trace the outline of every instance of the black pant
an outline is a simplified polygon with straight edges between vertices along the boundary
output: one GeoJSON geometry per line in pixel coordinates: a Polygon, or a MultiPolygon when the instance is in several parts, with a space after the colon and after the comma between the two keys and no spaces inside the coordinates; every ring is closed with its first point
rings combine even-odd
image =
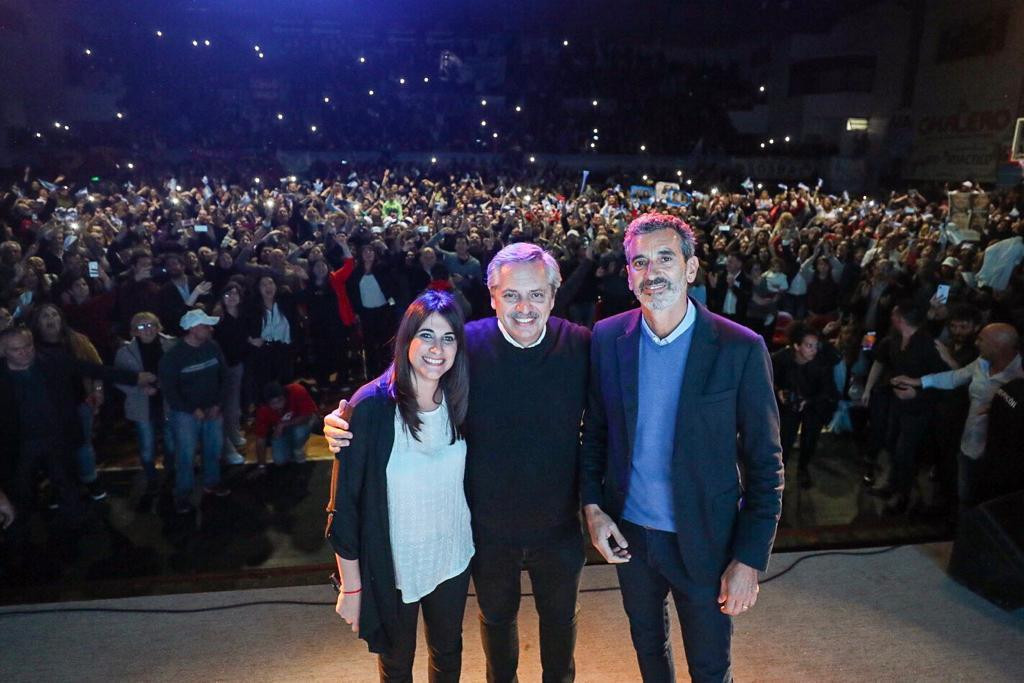
{"type": "Polygon", "coordinates": [[[717,600],[720,585],[695,583],[683,565],[676,534],[645,528],[622,519],[618,527],[626,538],[631,555],[630,562],[616,565],[624,607],[629,619],[631,635],[643,680],[647,683],[670,683],[675,681],[669,634],[667,596],[671,593],[677,609],[690,676],[695,681],[731,681],[730,647],[733,621],[720,610],[717,600]]]}
{"type": "Polygon", "coordinates": [[[412,672],[417,640],[416,636],[419,611],[422,606],[429,657],[429,680],[434,683],[458,682],[461,673],[462,629],[470,573],[469,566],[460,574],[439,584],[431,593],[412,603],[400,603],[397,627],[392,635],[392,644],[390,650],[379,657],[379,672],[381,681],[396,682],[409,682],[413,680],[412,672]]]}
{"type": "Polygon", "coordinates": [[[263,398],[263,389],[268,382],[278,382],[283,386],[293,381],[295,377],[294,369],[293,346],[282,342],[265,342],[262,346],[256,349],[247,368],[252,373],[253,381],[252,389],[257,403],[262,402],[263,398]]]}
{"type": "Polygon", "coordinates": [[[368,378],[375,377],[386,369],[392,359],[391,341],[395,331],[393,307],[385,305],[374,309],[365,309],[360,313],[360,317],[366,360],[368,378]]]}
{"type": "Polygon", "coordinates": [[[890,417],[888,446],[892,463],[891,486],[896,494],[906,497],[910,494],[915,478],[917,452],[927,437],[931,419],[930,413],[919,409],[907,411],[897,398],[893,404],[890,417]]]}
{"type": "Polygon", "coordinates": [[[896,399],[887,387],[880,387],[871,394],[868,407],[870,429],[865,461],[867,469],[874,469],[878,461],[878,454],[884,448],[888,447],[888,437],[890,430],[892,404],[896,399]]]}
{"type": "Polygon", "coordinates": [[[84,509],[81,504],[72,449],[61,437],[43,437],[22,441],[12,480],[6,484],[9,488],[6,492],[17,513],[15,520],[7,531],[3,551],[10,554],[7,560],[17,562],[23,560],[29,538],[31,511],[35,504],[37,476],[41,469],[49,480],[54,499],[58,506],[57,522],[59,531],[72,532],[82,524],[84,509]]]}
{"type": "Polygon", "coordinates": [[[322,389],[329,384],[329,380],[332,373],[337,373],[336,382],[340,385],[345,385],[350,378],[348,355],[350,344],[350,328],[340,324],[326,326],[325,330],[317,330],[314,326],[311,336],[313,355],[313,374],[318,388],[322,389]]]}
{"type": "Polygon", "coordinates": [[[806,472],[810,461],[815,454],[818,437],[824,425],[817,413],[808,409],[799,412],[792,410],[786,406],[780,406],[780,430],[784,463],[788,465],[790,455],[797,437],[798,428],[800,428],[800,444],[799,469],[806,472]]]}
{"type": "Polygon", "coordinates": [[[578,606],[577,599],[581,574],[585,559],[581,533],[575,532],[565,539],[536,546],[526,546],[477,542],[473,564],[473,578],[480,608],[481,634],[487,662],[487,680],[491,683],[509,683],[517,681],[519,646],[517,616],[521,598],[520,574],[523,568],[529,573],[539,619],[540,651],[544,683],[569,682],[575,678],[574,652],[578,606]]]}

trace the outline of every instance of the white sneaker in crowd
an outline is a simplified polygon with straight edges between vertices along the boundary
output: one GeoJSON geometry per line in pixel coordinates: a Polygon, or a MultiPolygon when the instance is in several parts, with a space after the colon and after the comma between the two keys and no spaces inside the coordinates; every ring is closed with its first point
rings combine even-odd
{"type": "Polygon", "coordinates": [[[245,457],[236,450],[232,448],[223,455],[222,458],[223,462],[228,465],[239,465],[245,463],[245,457]]]}

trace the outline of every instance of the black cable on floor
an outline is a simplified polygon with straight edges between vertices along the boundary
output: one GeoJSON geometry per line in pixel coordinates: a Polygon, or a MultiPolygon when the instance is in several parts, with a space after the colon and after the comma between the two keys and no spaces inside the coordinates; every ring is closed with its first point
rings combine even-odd
{"type": "Polygon", "coordinates": [[[829,556],[866,556],[877,555],[887,553],[899,548],[904,547],[903,545],[894,545],[881,549],[861,552],[851,551],[825,551],[806,555],[796,560],[784,569],[777,573],[759,580],[759,585],[767,583],[783,576],[805,560],[813,558],[829,556]]]}
{"type": "MultiPolygon", "coordinates": [[[[144,614],[190,614],[221,611],[261,605],[280,605],[313,606],[321,607],[334,605],[336,601],[265,600],[199,608],[183,608],[179,609],[155,608],[58,608],[31,610],[0,611],[0,617],[35,615],[44,614],[95,613],[144,614]]],[[[758,584],[764,584],[784,576],[802,562],[809,559],[828,556],[868,556],[884,554],[902,547],[904,545],[895,545],[881,549],[861,552],[851,551],[827,551],[806,555],[796,560],[783,570],[760,580],[758,584]]],[[[597,588],[581,589],[579,593],[594,593],[619,591],[619,586],[597,588]]],[[[526,597],[533,596],[532,592],[521,594],[526,597]]],[[[468,597],[476,597],[474,593],[467,593],[468,597]]]]}
{"type": "Polygon", "coordinates": [[[29,610],[7,611],[0,612],[0,617],[10,616],[40,614],[75,613],[116,613],[139,614],[189,614],[220,611],[260,605],[286,605],[317,606],[334,605],[335,602],[284,600],[268,600],[264,601],[255,601],[200,608],[163,609],[157,608],[56,608],[37,610],[29,610]]]}

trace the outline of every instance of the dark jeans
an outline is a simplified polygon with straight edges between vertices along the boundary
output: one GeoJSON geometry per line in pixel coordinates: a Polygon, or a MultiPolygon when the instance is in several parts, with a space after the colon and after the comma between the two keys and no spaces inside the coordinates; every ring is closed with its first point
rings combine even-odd
{"type": "Polygon", "coordinates": [[[336,383],[343,385],[350,380],[350,371],[348,357],[348,351],[351,343],[350,338],[350,328],[339,322],[335,324],[325,324],[321,330],[311,325],[311,337],[313,352],[313,373],[318,389],[322,389],[329,384],[329,379],[332,373],[337,373],[336,383]]]}
{"type": "Polygon", "coordinates": [[[392,359],[392,350],[391,343],[395,332],[394,317],[394,310],[392,306],[385,305],[375,309],[363,309],[360,316],[365,353],[368,378],[375,377],[388,367],[392,359]]]}
{"type": "Polygon", "coordinates": [[[893,403],[892,412],[890,416],[888,447],[891,455],[892,469],[891,486],[895,493],[904,497],[909,496],[915,477],[917,452],[927,436],[932,415],[927,411],[910,412],[904,409],[897,398],[893,403]]]}
{"type": "Polygon", "coordinates": [[[800,441],[799,470],[806,471],[809,464],[815,453],[818,438],[823,427],[823,422],[814,411],[809,409],[799,412],[794,411],[785,406],[780,406],[780,429],[784,463],[788,465],[790,455],[797,437],[798,427],[800,431],[800,441]]]}
{"type": "Polygon", "coordinates": [[[280,342],[265,342],[262,346],[257,348],[253,354],[246,371],[251,372],[253,383],[252,390],[256,402],[262,401],[263,389],[268,382],[277,382],[284,386],[295,379],[293,352],[293,345],[280,342]]]}
{"type": "Polygon", "coordinates": [[[6,492],[17,513],[15,520],[6,532],[4,547],[0,549],[0,555],[11,554],[4,561],[21,561],[29,540],[31,515],[36,497],[37,476],[40,471],[44,472],[50,482],[54,500],[58,505],[56,520],[59,530],[72,532],[83,524],[82,516],[85,510],[81,504],[72,450],[60,437],[44,438],[23,440],[19,447],[19,457],[13,469],[13,478],[6,483],[8,488],[6,492]]]}
{"type": "Polygon", "coordinates": [[[961,508],[973,507],[980,503],[985,501],[988,497],[985,485],[989,468],[989,462],[985,456],[978,458],[971,458],[960,451],[957,456],[958,472],[958,480],[957,493],[961,508]]]}
{"type": "Polygon", "coordinates": [[[879,452],[889,445],[887,441],[890,429],[892,405],[895,399],[887,387],[880,387],[871,394],[868,408],[869,418],[869,436],[865,462],[867,468],[873,470],[877,464],[879,452]]]}
{"type": "Polygon", "coordinates": [[[631,555],[630,562],[616,565],[625,610],[629,619],[631,635],[643,680],[647,683],[672,683],[675,679],[669,634],[667,597],[670,591],[679,616],[683,642],[691,678],[695,681],[731,681],[730,647],[732,631],[732,619],[721,612],[718,602],[719,584],[699,584],[691,578],[683,565],[676,534],[645,528],[622,519],[618,527],[626,538],[631,555]]]}
{"type": "Polygon", "coordinates": [[[423,611],[426,641],[429,655],[429,682],[434,683],[458,682],[461,672],[462,640],[462,629],[470,572],[468,567],[458,575],[439,584],[431,593],[412,603],[400,602],[397,626],[393,635],[390,651],[379,656],[380,681],[393,682],[413,682],[412,670],[416,647],[417,622],[421,606],[423,611]]]}
{"type": "Polygon", "coordinates": [[[473,578],[480,608],[481,634],[487,662],[487,680],[491,683],[508,683],[518,681],[517,674],[519,651],[517,616],[521,598],[520,574],[524,568],[529,574],[539,617],[540,651],[544,683],[569,682],[575,678],[574,650],[578,607],[577,599],[581,574],[585,559],[581,533],[575,532],[566,539],[535,546],[477,543],[473,565],[473,578]]]}

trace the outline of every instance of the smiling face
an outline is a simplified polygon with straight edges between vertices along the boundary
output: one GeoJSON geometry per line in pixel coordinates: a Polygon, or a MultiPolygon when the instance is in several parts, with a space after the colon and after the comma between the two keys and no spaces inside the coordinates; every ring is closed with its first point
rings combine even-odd
{"type": "Polygon", "coordinates": [[[699,262],[695,256],[687,260],[682,253],[682,240],[676,231],[668,228],[647,233],[641,233],[631,240],[627,248],[627,267],[629,287],[645,310],[656,311],[667,310],[675,306],[683,306],[686,299],[687,288],[696,278],[699,262]]]}
{"type": "Polygon", "coordinates": [[[437,382],[453,365],[458,348],[455,334],[449,322],[442,316],[433,312],[424,321],[410,342],[408,350],[408,359],[416,381],[424,381],[432,384],[437,382]]]}
{"type": "Polygon", "coordinates": [[[528,346],[536,341],[543,331],[554,305],[554,295],[543,261],[533,261],[506,263],[499,268],[497,281],[491,288],[491,304],[507,333],[522,346],[528,346]]]}

